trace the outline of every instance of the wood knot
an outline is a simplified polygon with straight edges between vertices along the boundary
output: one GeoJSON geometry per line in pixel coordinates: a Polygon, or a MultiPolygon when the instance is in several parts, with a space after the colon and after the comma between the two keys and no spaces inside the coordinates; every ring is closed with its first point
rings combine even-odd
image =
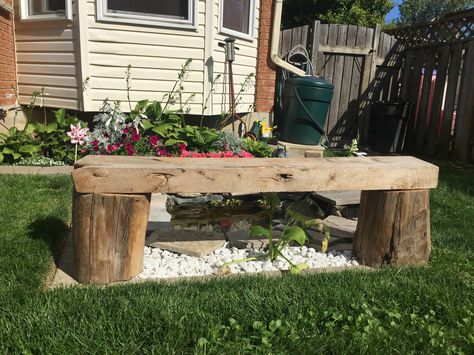
{"type": "Polygon", "coordinates": [[[287,181],[292,179],[293,178],[293,174],[289,173],[280,173],[282,174],[278,174],[278,180],[280,180],[287,181]]]}

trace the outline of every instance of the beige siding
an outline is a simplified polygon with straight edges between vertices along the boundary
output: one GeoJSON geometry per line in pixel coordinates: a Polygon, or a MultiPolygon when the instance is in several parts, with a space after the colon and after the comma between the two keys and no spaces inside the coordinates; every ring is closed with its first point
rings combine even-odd
{"type": "MultiPolygon", "coordinates": [[[[77,16],[74,16],[74,22],[50,20],[26,22],[20,21],[18,2],[15,11],[15,28],[17,59],[18,89],[21,104],[29,104],[33,93],[39,92],[43,86],[45,92],[44,105],[48,107],[63,107],[73,109],[77,107],[78,86],[80,82],[78,64],[79,60],[78,51],[78,40],[76,31],[77,23],[77,16]]],[[[42,101],[37,98],[37,105],[42,101]]]]}
{"type": "MultiPolygon", "coordinates": [[[[236,95],[241,88],[246,76],[252,73],[256,74],[257,56],[260,4],[259,0],[255,0],[255,5],[254,36],[253,40],[241,39],[237,38],[235,44],[239,49],[236,53],[233,65],[234,90],[236,95]]],[[[214,30],[213,51],[214,73],[214,79],[218,74],[222,74],[217,87],[218,88],[213,95],[213,114],[219,114],[229,110],[228,86],[227,77],[223,74],[227,72],[225,68],[225,58],[224,49],[218,46],[218,42],[222,42],[227,36],[220,32],[220,7],[221,1],[216,0],[214,11],[214,30]]],[[[249,111],[249,107],[253,105],[255,101],[255,87],[253,86],[248,90],[242,93],[240,102],[236,110],[238,112],[245,112],[249,111]]]]}
{"type": "MultiPolygon", "coordinates": [[[[193,60],[191,73],[184,84],[183,102],[192,95],[196,95],[190,106],[192,114],[201,114],[204,102],[209,92],[209,76],[221,74],[221,79],[216,84],[207,113],[217,115],[229,109],[228,90],[224,50],[217,45],[227,37],[220,33],[220,0],[214,0],[208,5],[213,8],[211,28],[206,42],[206,0],[197,0],[196,29],[193,30],[97,21],[95,0],[85,0],[78,3],[73,0],[74,21],[16,22],[16,42],[18,61],[18,84],[22,103],[28,104],[32,93],[44,87],[48,95],[45,99],[46,106],[76,108],[78,92],[82,89],[82,78],[88,78],[88,85],[84,95],[84,111],[95,111],[100,108],[104,99],[123,101],[122,109],[128,109],[125,75],[128,65],[132,66],[131,73],[132,77],[130,95],[133,104],[141,99],[160,100],[174,87],[179,70],[189,57],[193,60]],[[209,75],[205,69],[205,62],[213,62],[209,75]]],[[[246,76],[256,71],[257,55],[259,0],[256,0],[253,40],[236,39],[236,45],[239,49],[233,64],[235,92],[238,93],[246,76]]],[[[237,111],[246,112],[255,100],[253,87],[242,95],[237,111]]]]}
{"type": "Polygon", "coordinates": [[[114,22],[96,22],[96,7],[94,1],[88,0],[87,5],[88,66],[89,86],[89,105],[91,110],[97,110],[106,98],[111,101],[118,100],[122,101],[122,110],[128,110],[125,74],[128,65],[131,65],[131,84],[130,97],[133,105],[136,101],[144,99],[157,100],[162,100],[164,95],[171,91],[176,82],[178,73],[188,58],[192,58],[192,70],[184,85],[183,101],[186,101],[193,93],[196,97],[191,104],[191,113],[200,114],[202,109],[202,98],[204,75],[204,51],[205,1],[197,1],[197,25],[195,30],[166,28],[150,26],[144,26],[114,22]]]}

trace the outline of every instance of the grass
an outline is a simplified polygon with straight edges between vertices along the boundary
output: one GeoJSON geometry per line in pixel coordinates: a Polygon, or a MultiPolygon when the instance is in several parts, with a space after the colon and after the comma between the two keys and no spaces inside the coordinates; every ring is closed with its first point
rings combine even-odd
{"type": "Polygon", "coordinates": [[[299,276],[287,275],[279,278],[241,277],[204,282],[200,281],[171,284],[155,284],[123,285],[104,288],[92,287],[46,290],[42,287],[53,259],[54,249],[65,233],[70,215],[71,182],[67,177],[0,176],[0,352],[57,353],[303,353],[474,353],[474,234],[474,170],[457,168],[443,163],[439,188],[432,192],[432,225],[433,253],[428,267],[384,268],[376,272],[352,272],[299,276]]]}

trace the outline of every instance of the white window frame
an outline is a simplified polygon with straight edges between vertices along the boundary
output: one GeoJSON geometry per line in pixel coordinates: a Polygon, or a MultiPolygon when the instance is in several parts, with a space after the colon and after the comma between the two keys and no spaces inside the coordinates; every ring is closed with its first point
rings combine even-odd
{"type": "Polygon", "coordinates": [[[225,28],[223,23],[224,19],[224,0],[220,0],[220,33],[234,37],[252,41],[254,38],[255,16],[255,6],[256,0],[249,0],[250,2],[249,7],[250,5],[249,14],[249,34],[245,33],[226,28],[225,28]]]}
{"type": "Polygon", "coordinates": [[[171,17],[167,17],[162,15],[144,15],[129,13],[130,14],[116,13],[111,13],[107,12],[107,0],[96,0],[96,16],[98,21],[114,22],[131,24],[155,26],[160,27],[166,27],[182,29],[196,29],[196,13],[197,11],[196,0],[188,0],[188,5],[189,7],[188,11],[190,19],[186,20],[182,20],[171,17]]]}
{"type": "MultiPolygon", "coordinates": [[[[65,0],[65,13],[63,14],[52,13],[48,14],[37,14],[35,15],[29,14],[29,0],[20,0],[20,17],[21,21],[33,21],[56,20],[64,20],[71,21],[73,20],[72,7],[72,0],[65,0]]],[[[48,0],[45,0],[45,5],[48,0]]]]}

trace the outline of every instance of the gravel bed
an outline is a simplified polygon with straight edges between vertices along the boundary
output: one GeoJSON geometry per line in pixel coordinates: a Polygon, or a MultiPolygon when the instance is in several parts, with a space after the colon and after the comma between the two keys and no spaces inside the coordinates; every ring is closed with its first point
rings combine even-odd
{"type": "MultiPolygon", "coordinates": [[[[217,273],[220,267],[226,263],[255,256],[262,255],[262,252],[251,249],[245,249],[229,248],[227,245],[222,248],[207,256],[202,258],[179,254],[157,248],[145,247],[144,264],[144,271],[137,276],[138,279],[169,278],[173,278],[181,276],[199,276],[212,275],[217,273]]],[[[313,248],[304,247],[286,247],[283,254],[295,264],[305,262],[311,268],[345,267],[358,266],[359,264],[356,258],[352,257],[351,251],[337,252],[334,251],[326,253],[318,252],[313,248]]],[[[269,260],[265,261],[249,261],[236,263],[229,266],[231,273],[254,273],[280,270],[281,271],[289,270],[289,265],[283,258],[279,257],[273,263],[269,260]]]]}

